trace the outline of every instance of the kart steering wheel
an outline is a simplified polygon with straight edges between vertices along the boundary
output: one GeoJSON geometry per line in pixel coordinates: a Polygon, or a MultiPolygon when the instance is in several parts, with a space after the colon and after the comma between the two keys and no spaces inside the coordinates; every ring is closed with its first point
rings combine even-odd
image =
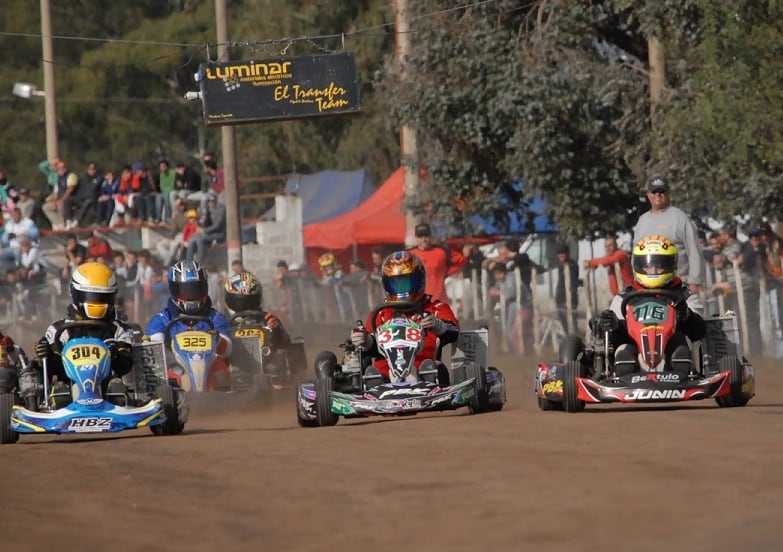
{"type": "Polygon", "coordinates": [[[259,314],[259,311],[246,310],[248,311],[239,311],[234,313],[229,319],[229,325],[233,324],[236,320],[244,318],[259,322],[262,326],[266,327],[266,324],[263,324],[264,320],[259,314]]]}
{"type": "Polygon", "coordinates": [[[60,340],[63,333],[67,330],[76,328],[87,329],[94,329],[98,330],[103,329],[112,329],[115,327],[113,323],[105,320],[96,320],[86,319],[84,320],[75,320],[64,323],[61,327],[56,330],[51,346],[53,351],[59,355],[62,351],[64,345],[60,340]]]}
{"type": "Polygon", "coordinates": [[[658,297],[662,296],[671,300],[675,308],[679,306],[681,297],[681,290],[665,289],[644,289],[642,290],[637,290],[630,293],[622,300],[620,311],[625,315],[627,305],[632,300],[642,297],[658,297]]]}
{"type": "MultiPolygon", "coordinates": [[[[372,310],[369,318],[373,326],[369,332],[374,334],[376,329],[375,325],[375,321],[379,312],[385,309],[390,308],[396,312],[408,314],[421,314],[424,312],[421,304],[417,302],[405,301],[400,302],[385,302],[378,305],[372,310]]],[[[357,324],[361,324],[360,320],[357,324]]]]}
{"type": "Polygon", "coordinates": [[[206,322],[210,328],[207,332],[210,333],[216,333],[214,322],[208,317],[196,315],[180,315],[168,322],[164,329],[164,342],[167,349],[169,349],[171,345],[171,339],[170,330],[173,325],[178,322],[182,322],[191,325],[201,322],[206,322]]]}

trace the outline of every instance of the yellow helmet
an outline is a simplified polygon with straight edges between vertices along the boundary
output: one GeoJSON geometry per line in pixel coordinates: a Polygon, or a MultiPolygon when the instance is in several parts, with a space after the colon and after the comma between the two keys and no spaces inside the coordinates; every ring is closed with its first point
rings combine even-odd
{"type": "Polygon", "coordinates": [[[72,304],[80,315],[92,320],[111,320],[114,316],[114,305],[118,290],[116,278],[112,270],[104,264],[96,262],[88,262],[80,265],[74,270],[71,279],[69,291],[72,304]]]}
{"type": "Polygon", "coordinates": [[[318,263],[324,275],[329,276],[333,275],[337,270],[337,261],[335,255],[330,252],[322,255],[318,258],[318,263]]]}
{"type": "Polygon", "coordinates": [[[669,238],[659,235],[644,237],[634,247],[632,255],[632,263],[635,280],[645,288],[655,289],[664,287],[674,279],[677,271],[677,259],[678,253],[677,248],[669,238]]]}
{"type": "Polygon", "coordinates": [[[424,298],[426,279],[425,269],[419,257],[408,251],[397,251],[386,257],[382,264],[381,271],[381,278],[388,302],[399,302],[403,301],[418,302],[424,298]]]}

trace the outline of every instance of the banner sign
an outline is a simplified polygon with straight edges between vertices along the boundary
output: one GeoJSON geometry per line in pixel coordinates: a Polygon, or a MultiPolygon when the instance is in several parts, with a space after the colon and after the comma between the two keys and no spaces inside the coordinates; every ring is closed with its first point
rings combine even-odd
{"type": "Polygon", "coordinates": [[[360,111],[358,80],[354,56],[350,53],[320,55],[247,61],[238,61],[201,64],[198,74],[205,122],[206,126],[250,123],[268,120],[279,120],[353,113],[360,111]]]}

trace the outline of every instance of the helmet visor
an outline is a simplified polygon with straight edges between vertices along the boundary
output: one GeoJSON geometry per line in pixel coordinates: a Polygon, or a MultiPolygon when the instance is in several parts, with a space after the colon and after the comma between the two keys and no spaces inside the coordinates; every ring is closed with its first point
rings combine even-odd
{"type": "Polygon", "coordinates": [[[410,274],[390,276],[384,278],[384,288],[391,299],[406,300],[422,292],[424,285],[424,273],[417,271],[410,274]]]}
{"type": "Polygon", "coordinates": [[[177,282],[175,285],[175,289],[174,293],[179,300],[186,301],[198,301],[205,298],[208,292],[206,282],[177,282]]]}
{"type": "Polygon", "coordinates": [[[636,273],[651,275],[655,275],[666,274],[675,272],[677,261],[676,255],[668,255],[654,254],[638,255],[633,255],[633,268],[636,273]]]}

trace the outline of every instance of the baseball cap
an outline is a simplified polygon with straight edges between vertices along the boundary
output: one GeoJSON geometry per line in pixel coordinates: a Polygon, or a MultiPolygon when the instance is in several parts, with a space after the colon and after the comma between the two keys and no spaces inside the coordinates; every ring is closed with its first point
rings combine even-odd
{"type": "Polygon", "coordinates": [[[656,176],[651,179],[648,183],[647,187],[647,191],[652,192],[660,191],[669,192],[669,185],[667,181],[662,177],[656,176]]]}
{"type": "Polygon", "coordinates": [[[23,187],[18,190],[19,195],[29,195],[29,191],[27,188],[23,187]]]}
{"type": "Polygon", "coordinates": [[[415,226],[415,236],[418,237],[431,236],[431,229],[428,223],[420,223],[415,226]]]}
{"type": "Polygon", "coordinates": [[[216,202],[217,200],[217,196],[215,193],[211,192],[210,191],[207,195],[207,201],[210,202],[216,202]]]}
{"type": "Polygon", "coordinates": [[[136,172],[142,170],[146,170],[146,166],[144,163],[140,162],[134,162],[131,168],[132,172],[136,172]]]}

